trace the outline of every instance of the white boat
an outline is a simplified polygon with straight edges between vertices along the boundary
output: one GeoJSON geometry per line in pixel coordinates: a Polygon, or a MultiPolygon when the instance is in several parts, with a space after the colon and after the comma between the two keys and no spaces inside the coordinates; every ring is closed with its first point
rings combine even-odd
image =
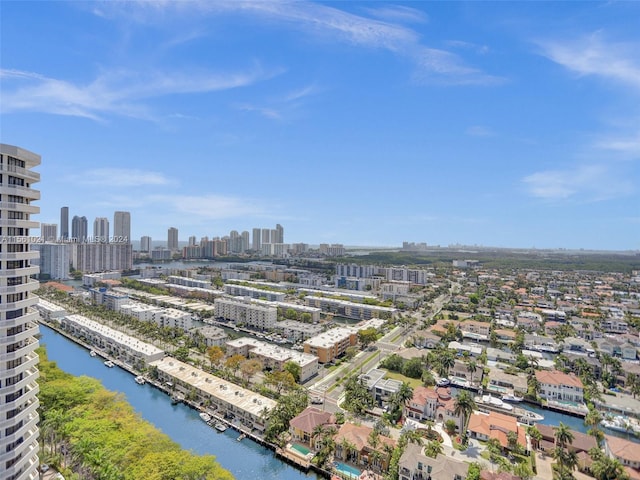
{"type": "Polygon", "coordinates": [[[104,365],[110,368],[114,367],[115,365],[112,361],[108,360],[104,362],[104,365]]]}
{"type": "Polygon", "coordinates": [[[606,418],[601,421],[601,425],[607,429],[623,433],[629,433],[640,434],[640,425],[631,421],[630,419],[623,416],[618,415],[618,416],[606,418]]]}
{"type": "Polygon", "coordinates": [[[215,429],[221,432],[227,431],[225,430],[227,429],[226,425],[220,422],[219,422],[215,424],[215,429]]]}
{"type": "Polygon", "coordinates": [[[201,412],[199,415],[202,420],[206,423],[210,421],[211,420],[211,416],[205,412],[201,412]]]}
{"type": "Polygon", "coordinates": [[[484,395],[481,397],[476,397],[475,400],[478,405],[484,405],[490,407],[507,411],[513,411],[513,406],[509,404],[504,402],[500,399],[496,397],[489,395],[484,395]]]}
{"type": "Polygon", "coordinates": [[[139,385],[144,385],[146,382],[145,378],[142,376],[136,376],[135,379],[136,383],[141,384],[139,385]]]}
{"type": "Polygon", "coordinates": [[[519,397],[514,394],[506,394],[502,396],[502,400],[506,402],[521,402],[523,401],[523,397],[519,397]]]}
{"type": "Polygon", "coordinates": [[[519,409],[518,422],[528,425],[532,425],[541,421],[544,420],[544,416],[535,412],[529,410],[523,409],[519,409]]]}
{"type": "Polygon", "coordinates": [[[91,357],[94,357],[98,354],[93,350],[91,350],[89,354],[90,354],[91,357]]]}

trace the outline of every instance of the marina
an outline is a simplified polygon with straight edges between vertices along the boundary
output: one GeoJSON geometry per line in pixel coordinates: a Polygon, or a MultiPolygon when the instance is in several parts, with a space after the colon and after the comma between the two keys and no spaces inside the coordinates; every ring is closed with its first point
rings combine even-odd
{"type": "Polygon", "coordinates": [[[154,387],[149,381],[144,385],[139,385],[133,381],[130,373],[120,368],[105,369],[100,357],[90,361],[85,358],[88,350],[46,326],[40,324],[41,342],[46,347],[49,358],[57,362],[58,366],[67,372],[77,376],[86,375],[99,379],[108,390],[124,393],[127,400],[142,417],[153,424],[183,448],[201,455],[207,454],[216,456],[217,460],[238,479],[253,478],[280,480],[318,479],[322,477],[313,472],[305,473],[284,459],[276,456],[272,450],[255,441],[237,441],[238,436],[242,433],[224,423],[214,424],[212,428],[200,418],[199,412],[181,402],[173,405],[166,393],[171,389],[165,385],[162,389],[154,387]]]}

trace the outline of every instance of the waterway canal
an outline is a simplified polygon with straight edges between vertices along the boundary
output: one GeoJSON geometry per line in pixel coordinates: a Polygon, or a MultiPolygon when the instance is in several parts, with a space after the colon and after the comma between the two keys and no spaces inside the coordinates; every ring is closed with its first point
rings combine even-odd
{"type": "Polygon", "coordinates": [[[100,380],[107,389],[123,393],[127,400],[140,415],[170,437],[184,449],[200,454],[208,454],[215,455],[219,463],[228,470],[239,480],[268,479],[287,480],[316,479],[320,478],[314,473],[306,474],[281,461],[275,457],[274,452],[246,439],[239,442],[236,440],[239,434],[232,428],[221,434],[203,422],[196,411],[182,404],[172,406],[168,396],[149,385],[138,385],[131,374],[117,367],[108,369],[99,357],[90,357],[88,351],[48,327],[40,325],[41,343],[45,345],[49,359],[55,361],[61,369],[75,376],[86,375],[100,380]]]}

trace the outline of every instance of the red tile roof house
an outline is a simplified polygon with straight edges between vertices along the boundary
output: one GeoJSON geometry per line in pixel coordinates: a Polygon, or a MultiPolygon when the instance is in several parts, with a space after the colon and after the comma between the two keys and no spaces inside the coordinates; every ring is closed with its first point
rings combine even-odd
{"type": "Polygon", "coordinates": [[[375,448],[369,443],[371,433],[374,429],[365,426],[348,423],[343,424],[334,439],[336,445],[335,454],[335,459],[351,462],[359,466],[371,466],[374,470],[387,471],[391,455],[387,450],[395,447],[396,443],[394,439],[381,435],[378,436],[378,442],[375,448]],[[373,453],[378,451],[378,455],[373,453]]]}
{"type": "Polygon", "coordinates": [[[289,430],[293,441],[300,442],[309,445],[315,449],[316,447],[316,442],[320,440],[319,438],[313,439],[314,429],[321,425],[326,427],[335,426],[336,420],[333,414],[321,411],[314,407],[308,407],[297,416],[290,420],[290,426],[289,430]]]}
{"type": "MultiPolygon", "coordinates": [[[[568,449],[578,454],[583,453],[588,453],[591,448],[597,447],[596,439],[590,435],[573,430],[570,430],[574,438],[568,449]]],[[[541,434],[540,450],[551,453],[555,447],[555,433],[556,427],[542,424],[535,425],[536,427],[541,434]]]]}
{"type": "Polygon", "coordinates": [[[452,396],[449,387],[416,387],[413,392],[413,396],[411,400],[407,402],[403,412],[405,417],[421,421],[430,420],[443,423],[450,419],[454,421],[459,432],[462,427],[462,415],[455,415],[455,400],[452,396]]]}
{"type": "Polygon", "coordinates": [[[503,449],[508,449],[508,432],[514,432],[517,436],[517,443],[522,446],[525,451],[528,451],[527,445],[526,431],[524,426],[517,423],[517,418],[492,411],[488,413],[476,412],[472,413],[469,420],[468,429],[472,438],[476,438],[480,440],[487,441],[494,438],[498,440],[503,449]]]}
{"type": "Polygon", "coordinates": [[[584,387],[580,378],[573,374],[566,374],[556,369],[551,371],[536,371],[536,378],[539,384],[538,395],[542,398],[547,400],[566,401],[583,404],[583,397],[584,387]]]}
{"type": "Polygon", "coordinates": [[[640,446],[632,441],[621,438],[608,435],[605,435],[605,451],[610,457],[618,459],[623,466],[636,470],[640,470],[640,446]]]}

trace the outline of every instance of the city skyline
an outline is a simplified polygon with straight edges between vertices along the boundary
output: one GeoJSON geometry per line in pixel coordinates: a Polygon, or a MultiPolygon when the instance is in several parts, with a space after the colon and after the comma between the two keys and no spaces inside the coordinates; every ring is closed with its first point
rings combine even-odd
{"type": "Polygon", "coordinates": [[[639,4],[591,2],[517,4],[431,3],[195,2],[94,2],[4,3],[2,19],[2,141],[43,155],[40,223],[58,224],[61,237],[73,216],[113,218],[113,211],[131,211],[131,236],[134,242],[145,236],[163,240],[170,225],[178,228],[184,238],[214,236],[276,224],[286,225],[288,242],[400,247],[404,240],[444,246],[453,244],[542,249],[640,250],[640,61],[639,4]],[[66,222],[61,222],[61,205],[70,208],[66,222]]]}

